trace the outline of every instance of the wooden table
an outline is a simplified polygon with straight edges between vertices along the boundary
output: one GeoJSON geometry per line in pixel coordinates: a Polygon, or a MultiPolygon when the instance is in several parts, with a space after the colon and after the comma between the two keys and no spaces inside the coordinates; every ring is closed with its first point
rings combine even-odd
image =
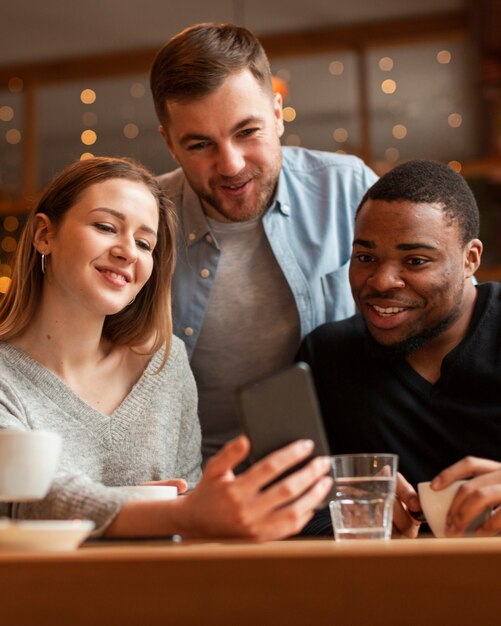
{"type": "Polygon", "coordinates": [[[362,541],[337,543],[332,540],[300,540],[259,544],[232,542],[196,543],[144,542],[90,543],[71,553],[28,553],[0,552],[0,625],[5,626],[69,626],[130,625],[256,626],[365,625],[492,625],[501,623],[501,539],[444,539],[422,538],[416,540],[362,541]]]}

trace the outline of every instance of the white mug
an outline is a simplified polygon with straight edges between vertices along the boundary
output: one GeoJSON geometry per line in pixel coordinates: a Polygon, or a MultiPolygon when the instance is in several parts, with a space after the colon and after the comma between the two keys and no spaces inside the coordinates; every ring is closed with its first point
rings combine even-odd
{"type": "MultiPolygon", "coordinates": [[[[445,530],[447,515],[455,495],[460,486],[468,481],[465,480],[458,480],[447,487],[437,491],[431,489],[431,482],[422,482],[418,484],[418,492],[422,510],[433,533],[437,537],[445,537],[445,530]]],[[[490,508],[477,517],[470,525],[467,530],[471,532],[485,521],[490,516],[490,508]]]]}
{"type": "Polygon", "coordinates": [[[24,501],[41,499],[45,496],[49,489],[57,469],[62,443],[60,435],[56,433],[44,431],[30,431],[4,430],[0,429],[0,501],[24,501]]]}

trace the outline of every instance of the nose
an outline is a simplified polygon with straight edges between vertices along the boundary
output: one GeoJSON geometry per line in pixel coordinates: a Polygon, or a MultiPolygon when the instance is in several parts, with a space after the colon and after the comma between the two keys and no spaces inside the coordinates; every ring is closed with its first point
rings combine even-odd
{"type": "Polygon", "coordinates": [[[136,243],[134,237],[124,236],[119,239],[111,249],[111,254],[116,258],[122,259],[129,264],[136,263],[138,256],[136,243]]]}
{"type": "Polygon", "coordinates": [[[239,174],[245,167],[245,160],[242,149],[238,146],[231,142],[219,147],[218,155],[217,168],[218,174],[227,177],[233,177],[239,174]]]}
{"type": "Polygon", "coordinates": [[[401,289],[405,287],[405,282],[400,273],[399,268],[395,267],[395,265],[388,263],[380,263],[374,265],[372,273],[367,280],[367,285],[381,293],[393,290],[394,289],[401,289]]]}

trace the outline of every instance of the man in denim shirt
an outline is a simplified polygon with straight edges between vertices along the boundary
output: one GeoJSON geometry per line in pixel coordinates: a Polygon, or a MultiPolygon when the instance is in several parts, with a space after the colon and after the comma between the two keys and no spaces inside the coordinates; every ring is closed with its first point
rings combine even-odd
{"type": "Polygon", "coordinates": [[[160,178],[161,184],[179,212],[180,241],[173,293],[174,331],[186,344],[198,387],[204,461],[241,430],[237,412],[235,390],[243,384],[266,377],[292,363],[302,337],[322,323],[345,318],[355,313],[348,282],[348,263],[351,250],[354,211],[367,188],[377,179],[374,173],[355,157],[294,148],[282,148],[279,140],[284,131],[281,95],[273,93],[270,67],[263,49],[253,34],[246,29],[231,25],[200,24],[187,29],[170,40],[158,53],[151,72],[151,87],[163,138],[181,168],[160,178]]]}

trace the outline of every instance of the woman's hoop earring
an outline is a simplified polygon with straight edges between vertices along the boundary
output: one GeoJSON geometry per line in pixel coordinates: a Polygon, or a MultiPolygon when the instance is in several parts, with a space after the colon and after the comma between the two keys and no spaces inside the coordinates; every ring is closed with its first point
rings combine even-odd
{"type": "Polygon", "coordinates": [[[43,253],[41,253],[41,270],[44,275],[46,271],[46,255],[43,253]]]}

